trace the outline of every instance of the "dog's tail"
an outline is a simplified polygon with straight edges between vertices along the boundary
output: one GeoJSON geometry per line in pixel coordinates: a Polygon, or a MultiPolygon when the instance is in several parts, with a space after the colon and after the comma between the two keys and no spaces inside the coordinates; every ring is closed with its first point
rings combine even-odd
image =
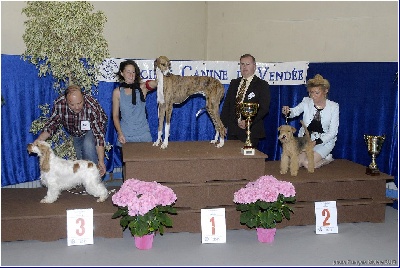
{"type": "Polygon", "coordinates": [[[307,137],[307,140],[311,141],[310,133],[309,132],[306,125],[305,124],[303,120],[300,120],[300,122],[303,127],[305,132],[304,137],[307,137]]]}
{"type": "Polygon", "coordinates": [[[202,107],[204,108],[199,109],[196,114],[196,118],[202,113],[206,111],[207,111],[206,107],[202,107]]]}

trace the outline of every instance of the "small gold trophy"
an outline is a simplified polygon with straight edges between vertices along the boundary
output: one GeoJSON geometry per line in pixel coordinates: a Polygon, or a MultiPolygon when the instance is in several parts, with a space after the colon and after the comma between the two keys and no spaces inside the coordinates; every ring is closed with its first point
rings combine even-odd
{"type": "Polygon", "coordinates": [[[384,141],[385,139],[385,135],[381,136],[364,135],[364,139],[367,145],[368,151],[370,155],[371,153],[372,159],[372,161],[366,169],[366,174],[373,176],[380,175],[380,172],[375,161],[376,157],[380,152],[384,141]]]}
{"type": "Polygon", "coordinates": [[[251,117],[255,116],[257,113],[259,105],[258,103],[242,103],[241,106],[241,114],[246,117],[246,121],[247,131],[246,130],[247,138],[245,144],[241,151],[243,155],[254,155],[255,153],[255,148],[253,148],[250,138],[251,131],[250,133],[250,131],[251,117]]]}

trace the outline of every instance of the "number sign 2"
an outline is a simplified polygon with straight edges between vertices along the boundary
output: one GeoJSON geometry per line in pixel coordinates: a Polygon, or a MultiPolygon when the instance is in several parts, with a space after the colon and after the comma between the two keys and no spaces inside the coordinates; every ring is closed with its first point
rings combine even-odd
{"type": "Polygon", "coordinates": [[[315,202],[316,227],[316,234],[338,233],[337,218],[337,212],[336,201],[327,201],[323,202],[315,202]]]}
{"type": "Polygon", "coordinates": [[[225,212],[225,208],[216,208],[214,209],[201,209],[201,219],[202,239],[202,243],[226,243],[226,227],[225,212]]]}
{"type": "Polygon", "coordinates": [[[80,245],[93,244],[93,209],[77,209],[73,210],[67,210],[67,236],[68,246],[76,245],[80,245]]]}

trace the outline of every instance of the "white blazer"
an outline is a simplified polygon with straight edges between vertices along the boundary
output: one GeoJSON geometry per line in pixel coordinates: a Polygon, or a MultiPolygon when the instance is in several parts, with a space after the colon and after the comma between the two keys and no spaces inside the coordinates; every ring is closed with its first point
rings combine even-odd
{"type": "MultiPolygon", "coordinates": [[[[312,141],[319,138],[323,141],[322,145],[326,145],[330,144],[333,147],[337,139],[338,130],[339,124],[339,104],[330,100],[326,100],[326,105],[324,109],[320,112],[321,118],[321,122],[324,133],[320,134],[315,133],[312,136],[312,141]]],[[[308,97],[304,97],[301,103],[295,107],[290,109],[290,114],[289,118],[292,118],[298,116],[303,112],[303,120],[306,126],[310,124],[317,110],[314,106],[314,103],[312,99],[308,97]]],[[[304,135],[304,128],[301,126],[298,136],[301,137],[304,135]]]]}

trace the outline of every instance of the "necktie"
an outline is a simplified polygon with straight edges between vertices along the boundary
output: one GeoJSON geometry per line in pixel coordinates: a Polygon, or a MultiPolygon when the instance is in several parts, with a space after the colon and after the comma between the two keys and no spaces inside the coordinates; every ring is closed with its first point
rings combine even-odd
{"type": "Polygon", "coordinates": [[[144,96],[139,84],[138,83],[128,84],[124,82],[120,84],[120,87],[129,88],[133,89],[132,90],[132,104],[136,105],[136,96],[135,89],[138,89],[140,94],[140,98],[142,102],[145,102],[144,96]]]}
{"type": "Polygon", "coordinates": [[[318,108],[314,106],[315,107],[317,111],[316,110],[316,114],[315,114],[313,119],[317,121],[321,121],[321,117],[320,112],[324,109],[318,109],[318,108]]]}
{"type": "Polygon", "coordinates": [[[240,107],[242,102],[246,86],[247,79],[244,79],[242,84],[238,92],[236,99],[236,118],[239,119],[241,114],[241,107],[240,107]]]}

